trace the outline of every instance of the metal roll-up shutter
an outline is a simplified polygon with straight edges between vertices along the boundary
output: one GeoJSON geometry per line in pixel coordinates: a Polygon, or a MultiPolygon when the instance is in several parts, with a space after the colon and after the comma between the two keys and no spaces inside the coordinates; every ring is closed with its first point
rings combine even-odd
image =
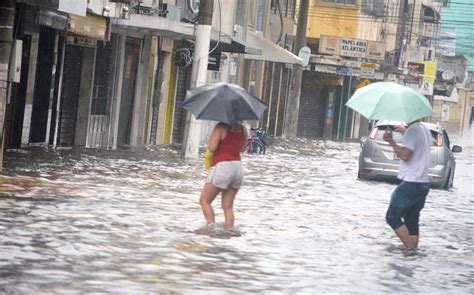
{"type": "Polygon", "coordinates": [[[65,50],[64,65],[60,104],[61,102],[60,111],[60,115],[58,133],[58,140],[57,144],[61,146],[73,146],[74,144],[77,113],[81,76],[82,61],[83,51],[83,47],[67,44],[65,50]]]}
{"type": "Polygon", "coordinates": [[[186,118],[186,113],[182,107],[181,109],[181,105],[184,100],[186,96],[186,89],[187,91],[189,69],[185,67],[179,67],[178,70],[177,84],[176,93],[175,111],[174,115],[173,134],[172,139],[173,143],[182,143],[183,139],[185,118],[186,118]]]}
{"type": "Polygon", "coordinates": [[[303,71],[303,78],[302,82],[298,124],[298,131],[297,133],[298,137],[313,138],[319,138],[323,137],[326,101],[322,93],[322,87],[320,83],[317,83],[317,72],[303,71]]]}

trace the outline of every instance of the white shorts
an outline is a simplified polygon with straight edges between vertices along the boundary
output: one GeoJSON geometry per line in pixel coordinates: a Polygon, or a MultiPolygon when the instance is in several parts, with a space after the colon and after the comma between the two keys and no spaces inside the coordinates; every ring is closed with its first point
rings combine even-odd
{"type": "Polygon", "coordinates": [[[205,183],[211,183],[216,187],[222,189],[227,189],[231,187],[235,189],[240,189],[242,183],[243,177],[242,161],[224,161],[216,164],[211,171],[205,183]]]}

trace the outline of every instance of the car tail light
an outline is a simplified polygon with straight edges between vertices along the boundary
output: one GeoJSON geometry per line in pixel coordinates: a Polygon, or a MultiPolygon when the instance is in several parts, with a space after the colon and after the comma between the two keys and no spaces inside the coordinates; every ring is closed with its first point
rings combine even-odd
{"type": "Polygon", "coordinates": [[[362,172],[365,174],[370,174],[372,171],[372,169],[364,168],[363,170],[362,168],[362,172]]]}
{"type": "Polygon", "coordinates": [[[438,134],[436,139],[435,144],[436,146],[441,147],[443,146],[443,136],[440,134],[438,134]]]}
{"type": "Polygon", "coordinates": [[[372,130],[369,136],[370,139],[373,140],[375,139],[377,131],[377,128],[376,128],[372,129],[372,130]]]}

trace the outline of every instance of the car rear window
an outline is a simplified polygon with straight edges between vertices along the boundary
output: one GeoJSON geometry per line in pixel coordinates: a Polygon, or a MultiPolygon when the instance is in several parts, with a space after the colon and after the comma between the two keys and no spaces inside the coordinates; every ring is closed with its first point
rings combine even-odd
{"type": "MultiPolygon", "coordinates": [[[[383,136],[384,133],[387,128],[387,126],[379,126],[378,128],[377,126],[377,131],[375,136],[375,140],[382,141],[384,141],[383,136]]],[[[402,140],[403,136],[402,134],[397,132],[393,132],[393,140],[394,138],[395,142],[400,143],[402,140]]]]}
{"type": "MultiPolygon", "coordinates": [[[[378,128],[377,126],[377,131],[375,136],[375,140],[381,141],[385,140],[383,139],[383,135],[388,126],[379,126],[378,128]]],[[[432,130],[430,130],[431,136],[431,146],[433,146],[435,145],[438,134],[436,131],[432,130]]],[[[402,142],[403,136],[402,134],[397,132],[393,132],[393,137],[395,141],[395,142],[400,143],[402,142]]]]}

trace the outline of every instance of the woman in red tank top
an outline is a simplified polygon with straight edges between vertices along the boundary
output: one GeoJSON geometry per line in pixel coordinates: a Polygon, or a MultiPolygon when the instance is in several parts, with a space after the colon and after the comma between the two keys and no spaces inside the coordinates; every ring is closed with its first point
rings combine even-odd
{"type": "Polygon", "coordinates": [[[234,223],[233,203],[237,193],[240,188],[243,177],[241,159],[240,153],[244,151],[246,147],[247,135],[245,128],[241,123],[234,123],[230,125],[222,123],[218,123],[215,127],[211,135],[208,146],[208,150],[214,154],[213,168],[208,177],[201,193],[200,200],[200,204],[205,218],[208,224],[215,224],[215,215],[211,204],[218,194],[222,192],[222,207],[224,211],[225,221],[224,227],[232,227],[234,223]]]}

